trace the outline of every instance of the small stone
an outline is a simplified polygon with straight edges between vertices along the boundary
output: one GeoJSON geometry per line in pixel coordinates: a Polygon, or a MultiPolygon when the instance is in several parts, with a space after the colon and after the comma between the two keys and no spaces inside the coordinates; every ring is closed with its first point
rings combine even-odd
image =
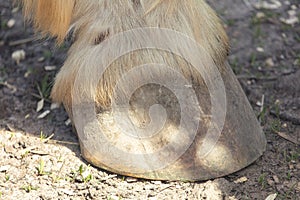
{"type": "Polygon", "coordinates": [[[41,119],[45,118],[49,113],[50,115],[50,112],[51,111],[47,110],[45,111],[36,118],[41,119]]]}
{"type": "Polygon", "coordinates": [[[52,71],[56,70],[57,67],[55,66],[46,66],[44,67],[46,71],[52,71]]]}
{"type": "Polygon", "coordinates": [[[280,183],[280,181],[278,177],[279,176],[274,175],[273,178],[275,182],[276,183],[280,183]]]}
{"type": "Polygon", "coordinates": [[[248,178],[244,176],[245,177],[241,177],[234,181],[234,183],[238,184],[239,183],[243,183],[248,181],[248,178]]]}
{"type": "Polygon", "coordinates": [[[256,14],[256,18],[260,19],[265,17],[265,14],[263,12],[259,12],[256,14]]]}
{"type": "Polygon", "coordinates": [[[298,9],[296,5],[292,5],[291,8],[293,10],[297,10],[298,9]]]}
{"type": "Polygon", "coordinates": [[[65,125],[68,126],[71,124],[71,119],[69,119],[65,121],[65,125]]]}
{"type": "Polygon", "coordinates": [[[288,12],[289,16],[290,17],[286,19],[284,18],[280,18],[281,21],[286,24],[291,25],[293,26],[294,24],[299,23],[299,18],[298,18],[296,10],[289,10],[288,12]]]}
{"type": "Polygon", "coordinates": [[[20,63],[20,61],[25,59],[26,55],[25,51],[23,50],[16,50],[18,51],[14,51],[12,54],[12,56],[11,56],[14,61],[18,64],[20,63]]]}
{"type": "Polygon", "coordinates": [[[275,200],[277,197],[277,193],[275,193],[270,195],[264,200],[275,200]]]}
{"type": "Polygon", "coordinates": [[[16,21],[15,19],[10,19],[7,23],[7,27],[10,28],[11,28],[15,25],[16,21]]]}
{"type": "Polygon", "coordinates": [[[277,0],[274,0],[270,2],[271,3],[264,1],[258,1],[258,3],[255,3],[254,6],[256,9],[265,9],[274,10],[279,8],[283,5],[282,4],[281,2],[277,0]]]}
{"type": "Polygon", "coordinates": [[[259,101],[257,101],[256,104],[257,106],[262,107],[263,105],[263,103],[259,101]]]}
{"type": "Polygon", "coordinates": [[[260,47],[258,47],[255,49],[259,52],[264,52],[264,48],[260,47]]]}
{"type": "Polygon", "coordinates": [[[272,58],[268,58],[265,62],[268,67],[274,67],[275,66],[274,62],[272,58]]]}
{"type": "Polygon", "coordinates": [[[40,99],[42,100],[38,101],[37,105],[36,112],[38,112],[42,110],[44,106],[44,99],[40,99]]]}
{"type": "Polygon", "coordinates": [[[269,179],[267,181],[268,185],[273,186],[275,182],[273,180],[269,179]]]}
{"type": "Polygon", "coordinates": [[[127,177],[126,180],[127,183],[133,183],[138,181],[138,179],[130,177],[127,177]]]}
{"type": "Polygon", "coordinates": [[[287,123],[285,123],[281,126],[284,128],[287,128],[288,127],[287,123]]]}
{"type": "Polygon", "coordinates": [[[45,57],[40,57],[40,59],[39,57],[37,61],[39,62],[43,62],[45,59],[45,57]]]}
{"type": "Polygon", "coordinates": [[[150,182],[156,185],[161,185],[163,183],[160,181],[152,181],[150,182]]]}
{"type": "Polygon", "coordinates": [[[58,109],[60,106],[60,104],[58,103],[52,103],[50,107],[50,110],[58,109]]]}
{"type": "Polygon", "coordinates": [[[297,12],[294,10],[289,10],[288,13],[290,16],[296,16],[297,12]]]}

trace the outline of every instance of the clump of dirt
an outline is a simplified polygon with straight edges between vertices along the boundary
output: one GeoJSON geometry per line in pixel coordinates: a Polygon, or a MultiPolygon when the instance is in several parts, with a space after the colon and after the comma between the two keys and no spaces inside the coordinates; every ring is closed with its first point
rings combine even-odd
{"type": "Polygon", "coordinates": [[[0,189],[0,199],[148,199],[264,199],[271,194],[277,194],[277,199],[298,199],[300,195],[300,83],[300,26],[299,21],[300,5],[298,0],[261,1],[247,0],[242,1],[226,0],[221,1],[209,0],[210,4],[215,8],[223,19],[232,44],[230,63],[249,99],[264,129],[268,141],[266,153],[252,165],[238,172],[220,179],[197,183],[150,181],[120,176],[92,167],[81,158],[79,145],[64,109],[49,101],[49,92],[55,76],[66,56],[67,44],[56,48],[53,41],[36,39],[30,26],[25,26],[19,9],[9,1],[0,0],[0,189]]]}

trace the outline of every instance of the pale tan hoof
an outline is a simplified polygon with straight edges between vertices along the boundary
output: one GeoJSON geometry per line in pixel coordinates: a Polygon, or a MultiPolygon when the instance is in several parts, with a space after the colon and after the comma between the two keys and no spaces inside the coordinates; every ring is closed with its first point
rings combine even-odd
{"type": "MultiPolygon", "coordinates": [[[[182,76],[174,69],[155,64],[139,65],[125,72],[115,85],[114,93],[110,110],[98,110],[93,97],[84,94],[80,88],[85,88],[86,84],[93,87],[93,78],[86,80],[86,68],[82,67],[78,78],[79,82],[74,86],[72,110],[73,120],[77,130],[81,146],[82,156],[89,162],[96,166],[119,174],[147,179],[164,180],[187,180],[191,181],[211,179],[235,172],[249,165],[263,154],[266,144],[266,140],[261,128],[246,97],[232,71],[227,63],[217,66],[214,62],[206,53],[200,51],[195,60],[191,59],[190,64],[194,61],[203,67],[192,71],[191,74],[200,73],[197,81],[187,76],[182,76]]],[[[98,65],[94,65],[95,69],[91,65],[89,70],[95,72],[98,65]]],[[[96,62],[101,62],[101,57],[96,62]]],[[[92,73],[87,77],[93,77],[92,73]]],[[[191,67],[187,64],[186,68],[191,67]]],[[[185,57],[189,55],[181,55],[185,57]]]]}
{"type": "MultiPolygon", "coordinates": [[[[177,114],[178,107],[174,106],[173,102],[166,103],[166,106],[170,106],[168,111],[172,119],[165,123],[165,127],[152,135],[130,135],[130,130],[126,134],[124,129],[120,129],[111,112],[105,112],[97,115],[98,121],[89,122],[86,126],[84,131],[85,135],[80,137],[82,156],[89,162],[96,166],[119,174],[142,178],[160,180],[187,180],[191,181],[211,179],[229,174],[237,171],[249,165],[262,155],[265,149],[266,143],[266,139],[246,98],[237,81],[229,69],[226,69],[229,71],[223,74],[227,88],[227,112],[224,127],[219,136],[213,135],[209,138],[205,138],[208,126],[212,125],[209,119],[203,119],[199,125],[199,129],[196,134],[188,133],[188,128],[180,131],[176,124],[179,120],[177,114]],[[204,143],[209,146],[204,146],[204,152],[201,148],[204,143]],[[95,128],[101,124],[102,130],[95,128]],[[104,134],[99,137],[98,133],[104,134]]],[[[137,117],[140,121],[137,126],[142,127],[146,119],[141,116],[145,111],[139,110],[132,118],[137,117]]],[[[133,105],[131,112],[136,113],[133,105]]],[[[149,86],[144,92],[151,90],[149,86]]],[[[122,128],[126,128],[126,124],[123,124],[122,128]]],[[[145,104],[146,108],[149,106],[145,104]]]]}

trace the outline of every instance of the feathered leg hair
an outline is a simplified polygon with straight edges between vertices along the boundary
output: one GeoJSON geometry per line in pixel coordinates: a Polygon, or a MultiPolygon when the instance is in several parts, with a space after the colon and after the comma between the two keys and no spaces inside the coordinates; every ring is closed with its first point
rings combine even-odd
{"type": "MultiPolygon", "coordinates": [[[[57,76],[51,95],[54,101],[63,102],[69,114],[71,114],[72,98],[72,89],[78,69],[84,65],[87,69],[93,61],[87,59],[77,53],[84,48],[93,48],[107,38],[118,33],[136,28],[149,27],[156,27],[172,29],[183,33],[197,41],[209,54],[215,62],[217,66],[222,66],[227,58],[228,50],[228,40],[225,32],[214,11],[202,0],[108,0],[22,0],[24,7],[24,13],[27,18],[33,22],[35,28],[44,35],[48,34],[56,38],[60,44],[63,40],[72,26],[75,40],[70,50],[68,59],[57,76]]],[[[96,97],[95,102],[101,107],[105,108],[109,107],[114,87],[117,81],[122,75],[126,71],[144,61],[165,63],[169,65],[180,65],[179,68],[186,77],[190,79],[194,75],[187,63],[172,55],[153,50],[146,52],[142,50],[140,52],[136,52],[129,56],[116,62],[104,73],[97,89],[84,88],[87,92],[96,93],[96,97]],[[163,60],[160,58],[166,56],[163,60]]],[[[93,72],[88,72],[86,78],[93,76],[93,72]]],[[[91,52],[96,58],[98,52],[91,52]]],[[[136,38],[136,40],[141,40],[144,38],[136,38]]],[[[175,38],[173,42],[178,42],[175,38]]]]}

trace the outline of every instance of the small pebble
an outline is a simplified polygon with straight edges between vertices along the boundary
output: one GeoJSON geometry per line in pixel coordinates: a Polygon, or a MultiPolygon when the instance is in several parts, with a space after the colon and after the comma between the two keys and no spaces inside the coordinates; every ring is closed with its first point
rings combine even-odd
{"type": "Polygon", "coordinates": [[[43,62],[45,59],[45,57],[40,57],[40,59],[39,57],[37,61],[39,62],[43,62]]]}
{"type": "Polygon", "coordinates": [[[272,58],[268,58],[265,62],[268,67],[274,67],[275,66],[274,62],[272,58]]]}
{"type": "Polygon", "coordinates": [[[23,50],[16,50],[18,51],[14,51],[12,54],[12,56],[11,56],[14,61],[18,64],[20,63],[20,61],[25,59],[26,55],[25,51],[23,50]]]}
{"type": "Polygon", "coordinates": [[[292,5],[291,8],[293,10],[297,10],[298,9],[296,5],[292,5]]]}
{"type": "Polygon", "coordinates": [[[60,106],[60,104],[58,103],[52,103],[50,107],[50,110],[58,109],[60,106]]]}
{"type": "Polygon", "coordinates": [[[38,112],[42,110],[44,106],[44,99],[40,99],[42,100],[38,101],[37,105],[36,112],[38,112]]]}
{"type": "Polygon", "coordinates": [[[258,12],[256,15],[257,18],[260,19],[265,17],[265,14],[262,12],[258,12]]]}
{"type": "Polygon", "coordinates": [[[277,197],[277,193],[275,193],[270,195],[264,200],[275,200],[277,197]]]}
{"type": "Polygon", "coordinates": [[[46,71],[51,71],[56,70],[57,67],[55,66],[46,66],[44,67],[46,71]]]}
{"type": "Polygon", "coordinates": [[[138,181],[138,179],[130,177],[127,177],[126,180],[127,183],[133,183],[138,181]]]}
{"type": "Polygon", "coordinates": [[[65,125],[68,126],[71,124],[71,119],[69,119],[65,121],[65,125]]]}
{"type": "Polygon", "coordinates": [[[288,127],[287,123],[285,123],[281,126],[284,128],[287,128],[288,127]]]}
{"type": "Polygon", "coordinates": [[[267,180],[268,185],[273,186],[274,185],[274,181],[270,179],[267,180]]]}
{"type": "Polygon", "coordinates": [[[14,26],[16,22],[16,20],[14,19],[10,19],[7,23],[7,27],[10,28],[14,27],[14,26]]]}
{"type": "Polygon", "coordinates": [[[248,178],[244,176],[245,177],[241,177],[234,181],[234,183],[238,184],[239,183],[243,183],[248,181],[248,178]]]}
{"type": "Polygon", "coordinates": [[[275,182],[276,183],[280,183],[280,181],[278,177],[279,176],[274,175],[273,178],[275,182]]]}
{"type": "Polygon", "coordinates": [[[264,48],[260,47],[258,47],[255,49],[259,52],[264,52],[264,48]]]}
{"type": "Polygon", "coordinates": [[[41,119],[45,118],[49,113],[50,115],[50,112],[51,111],[47,110],[41,114],[36,118],[41,119]]]}

